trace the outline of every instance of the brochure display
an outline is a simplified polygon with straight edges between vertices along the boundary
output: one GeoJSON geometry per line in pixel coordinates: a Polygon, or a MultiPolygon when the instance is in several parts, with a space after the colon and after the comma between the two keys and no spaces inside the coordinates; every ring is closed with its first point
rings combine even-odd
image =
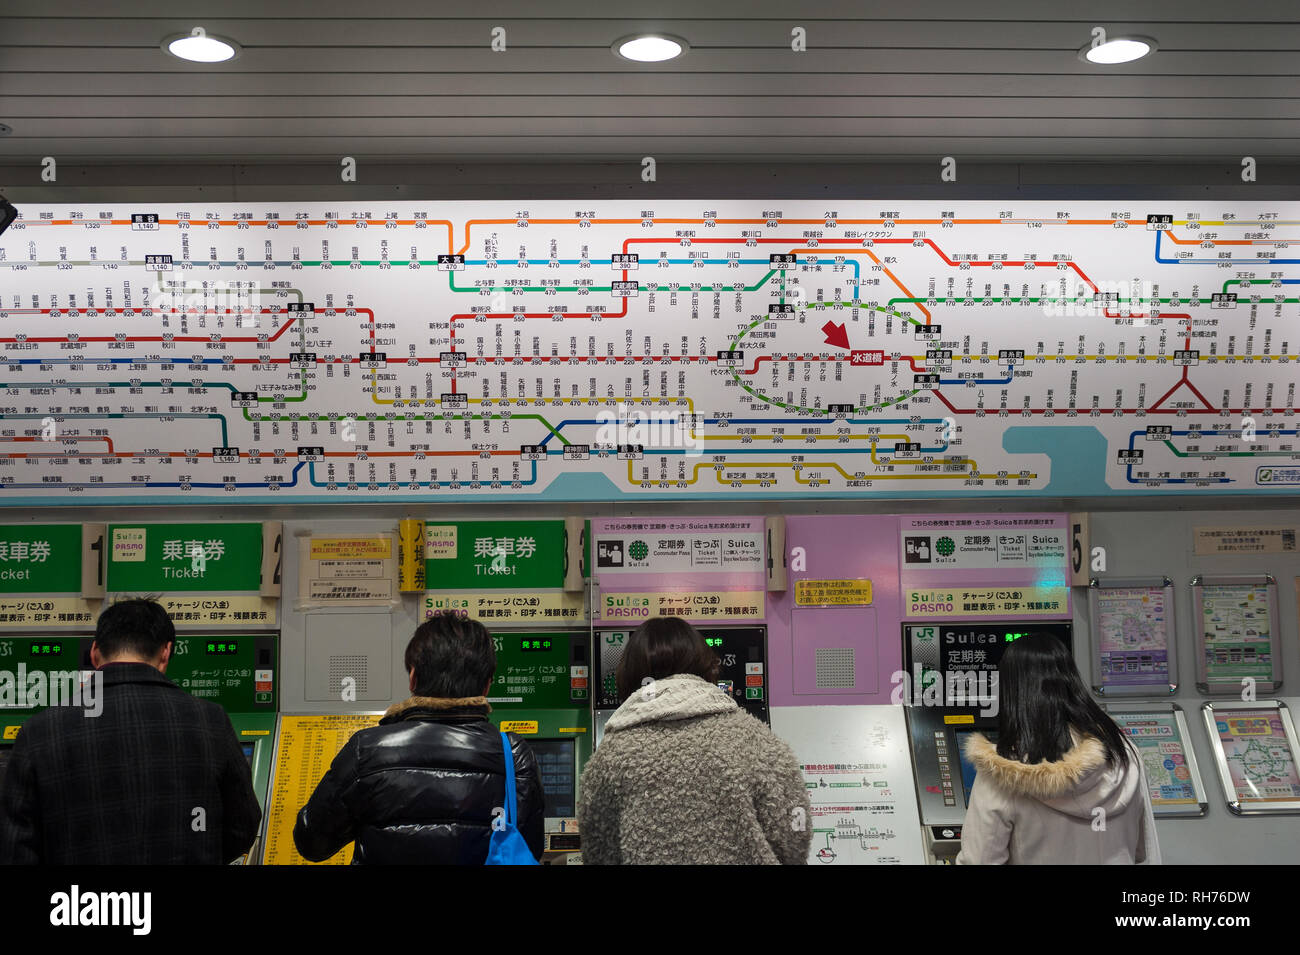
{"type": "Polygon", "coordinates": [[[1203,705],[1205,720],[1214,749],[1219,774],[1228,808],[1235,814],[1268,814],[1300,812],[1300,771],[1296,756],[1300,749],[1291,715],[1283,702],[1274,700],[1248,703],[1211,702],[1203,705]]]}
{"type": "Polygon", "coordinates": [[[1092,578],[1089,591],[1090,626],[1094,691],[1105,696],[1167,696],[1178,688],[1173,582],[1167,577],[1136,577],[1132,578],[1092,578]]]}
{"type": "Polygon", "coordinates": [[[1240,693],[1245,680],[1252,681],[1255,693],[1273,693],[1282,685],[1282,661],[1278,631],[1279,617],[1276,579],[1270,575],[1249,576],[1197,576],[1192,580],[1193,610],[1197,652],[1197,687],[1203,693],[1240,693]]]}

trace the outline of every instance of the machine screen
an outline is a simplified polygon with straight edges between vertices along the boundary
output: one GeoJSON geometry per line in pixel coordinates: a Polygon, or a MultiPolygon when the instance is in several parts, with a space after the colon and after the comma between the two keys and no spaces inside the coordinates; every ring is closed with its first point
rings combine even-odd
{"type": "Polygon", "coordinates": [[[251,770],[255,749],[255,743],[241,743],[241,747],[251,770]]]}
{"type": "MultiPolygon", "coordinates": [[[[966,739],[973,730],[956,730],[957,746],[960,760],[965,802],[968,807],[976,773],[974,765],[967,759],[964,748],[966,739]]],[[[998,732],[991,730],[983,730],[983,734],[992,742],[996,743],[998,739],[998,732]]]]}
{"type": "Polygon", "coordinates": [[[526,741],[536,757],[544,793],[545,818],[576,818],[576,741],[569,739],[550,740],[540,739],[526,741]]]}

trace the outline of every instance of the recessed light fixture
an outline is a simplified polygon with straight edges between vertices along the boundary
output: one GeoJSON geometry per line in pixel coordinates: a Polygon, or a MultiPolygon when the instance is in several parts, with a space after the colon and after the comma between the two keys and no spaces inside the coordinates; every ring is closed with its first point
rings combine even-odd
{"type": "Polygon", "coordinates": [[[185,60],[202,63],[216,63],[232,59],[238,54],[238,45],[233,41],[208,35],[203,27],[196,27],[191,33],[167,38],[163,42],[162,47],[166,52],[185,60]]]}
{"type": "Polygon", "coordinates": [[[623,58],[639,62],[662,62],[673,59],[683,54],[688,48],[686,41],[680,38],[654,34],[641,34],[620,39],[613,44],[612,48],[616,54],[623,58]]]}
{"type": "Polygon", "coordinates": [[[2,123],[0,123],[0,136],[9,135],[13,132],[12,127],[2,123]]]}
{"type": "Polygon", "coordinates": [[[1079,52],[1080,59],[1099,65],[1115,65],[1134,61],[1155,52],[1158,47],[1155,40],[1147,37],[1131,36],[1111,39],[1104,43],[1082,48],[1079,52]]]}

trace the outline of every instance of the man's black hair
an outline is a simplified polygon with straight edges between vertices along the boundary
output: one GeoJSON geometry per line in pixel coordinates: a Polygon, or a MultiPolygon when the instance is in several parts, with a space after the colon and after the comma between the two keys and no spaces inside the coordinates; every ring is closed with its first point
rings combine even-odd
{"type": "Polygon", "coordinates": [[[417,628],[405,652],[405,665],[408,670],[414,669],[416,678],[415,696],[460,699],[481,696],[493,676],[496,666],[496,654],[493,639],[487,629],[477,620],[450,614],[439,614],[432,617],[417,628]]]}
{"type": "Polygon", "coordinates": [[[96,626],[95,641],[102,656],[109,660],[126,653],[149,659],[156,658],[165,646],[174,643],[176,635],[174,624],[162,606],[154,600],[146,598],[134,598],[119,601],[109,606],[101,613],[96,626]]]}

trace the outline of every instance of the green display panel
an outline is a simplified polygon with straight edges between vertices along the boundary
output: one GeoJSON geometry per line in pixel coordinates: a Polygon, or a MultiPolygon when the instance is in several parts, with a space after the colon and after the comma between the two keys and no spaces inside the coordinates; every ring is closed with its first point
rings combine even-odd
{"type": "Polygon", "coordinates": [[[34,712],[52,705],[79,705],[83,697],[80,691],[81,671],[90,669],[89,663],[82,664],[83,640],[87,652],[90,638],[74,634],[47,634],[35,636],[8,635],[0,634],[0,714],[13,710],[34,712]]]}
{"type": "Polygon", "coordinates": [[[473,521],[457,522],[428,520],[425,527],[426,555],[426,585],[429,590],[550,589],[563,587],[566,568],[566,529],[562,520],[511,521],[473,521]]]}
{"type": "Polygon", "coordinates": [[[277,638],[269,634],[244,634],[223,632],[215,634],[192,634],[178,635],[174,652],[166,675],[192,695],[218,703],[229,713],[275,712],[278,700],[278,653],[277,638]]]}
{"type": "Polygon", "coordinates": [[[141,593],[198,591],[227,593],[259,590],[261,581],[262,525],[258,523],[152,524],[110,524],[105,545],[108,550],[107,589],[116,593],[141,593]]]}
{"type": "MultiPolygon", "coordinates": [[[[196,697],[213,701],[230,713],[275,712],[278,702],[278,637],[265,633],[244,634],[224,632],[216,634],[186,634],[178,636],[166,673],[167,678],[196,697]]],[[[68,677],[75,681],[81,672],[93,670],[90,658],[92,635],[0,636],[0,713],[9,708],[40,710],[56,701],[55,691],[69,692],[68,677]],[[33,685],[41,687],[42,697],[33,700],[30,690],[33,685]],[[31,675],[40,672],[44,676],[34,681],[31,675]],[[13,679],[3,675],[12,671],[13,679]]]]}
{"type": "Polygon", "coordinates": [[[497,657],[497,667],[489,698],[493,708],[561,709],[587,705],[590,698],[587,674],[574,675],[572,668],[586,664],[586,633],[548,632],[505,632],[494,635],[497,657]]]}
{"type": "Polygon", "coordinates": [[[65,525],[40,525],[0,526],[0,593],[81,593],[81,558],[82,530],[79,524],[65,525]]]}
{"type": "Polygon", "coordinates": [[[499,632],[494,638],[497,648],[497,669],[489,699],[493,709],[491,720],[501,729],[513,732],[531,745],[541,778],[546,804],[545,834],[547,853],[561,853],[579,848],[578,836],[573,832],[580,776],[594,744],[589,682],[589,635],[584,631],[499,632]]]}

